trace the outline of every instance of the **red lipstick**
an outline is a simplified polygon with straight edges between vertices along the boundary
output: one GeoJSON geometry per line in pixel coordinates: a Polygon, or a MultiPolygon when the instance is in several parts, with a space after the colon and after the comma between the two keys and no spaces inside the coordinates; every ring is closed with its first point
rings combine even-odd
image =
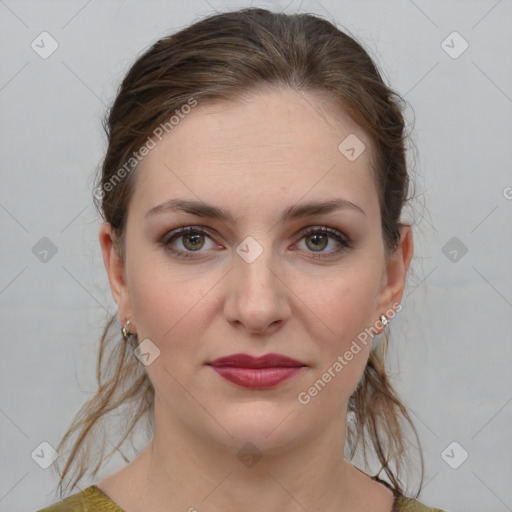
{"type": "Polygon", "coordinates": [[[216,359],[208,364],[222,377],[231,382],[249,389],[265,389],[273,387],[299,373],[306,365],[296,360],[280,354],[271,353],[260,357],[254,357],[247,354],[234,354],[216,359]]]}

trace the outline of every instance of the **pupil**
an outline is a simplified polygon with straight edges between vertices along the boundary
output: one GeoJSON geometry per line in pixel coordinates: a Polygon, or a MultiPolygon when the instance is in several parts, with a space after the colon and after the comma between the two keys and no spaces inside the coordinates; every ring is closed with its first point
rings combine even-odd
{"type": "Polygon", "coordinates": [[[325,242],[326,236],[322,234],[316,234],[311,236],[311,240],[317,240],[314,242],[313,243],[316,248],[324,248],[325,245],[322,245],[322,241],[325,242]]]}
{"type": "MultiPolygon", "coordinates": [[[[185,237],[185,240],[191,241],[192,246],[193,245],[197,245],[200,241],[200,237],[203,235],[197,234],[190,234],[185,237]]],[[[192,248],[196,248],[198,247],[194,247],[192,248]]]]}

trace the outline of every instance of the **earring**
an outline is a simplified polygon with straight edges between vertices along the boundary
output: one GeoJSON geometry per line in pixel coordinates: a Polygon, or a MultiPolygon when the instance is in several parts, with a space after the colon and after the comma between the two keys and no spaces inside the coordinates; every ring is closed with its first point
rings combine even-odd
{"type": "Polygon", "coordinates": [[[128,328],[130,323],[130,320],[127,320],[126,324],[122,327],[121,331],[124,342],[128,343],[129,339],[129,336],[131,336],[134,334],[130,332],[128,328]]]}
{"type": "Polygon", "coordinates": [[[380,320],[384,327],[386,327],[389,323],[389,321],[386,315],[381,315],[380,318],[380,320]]]}

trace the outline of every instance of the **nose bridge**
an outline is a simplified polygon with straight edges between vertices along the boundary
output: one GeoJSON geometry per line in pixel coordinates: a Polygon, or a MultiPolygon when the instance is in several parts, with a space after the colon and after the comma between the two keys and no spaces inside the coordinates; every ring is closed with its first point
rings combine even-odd
{"type": "Polygon", "coordinates": [[[235,320],[245,325],[250,332],[261,331],[271,324],[284,318],[287,313],[285,292],[286,288],[276,276],[279,266],[271,244],[271,236],[259,238],[259,242],[254,237],[248,237],[242,241],[236,249],[236,254],[234,260],[234,267],[231,278],[226,305],[226,312],[231,321],[235,320]]]}
{"type": "Polygon", "coordinates": [[[274,296],[276,291],[275,288],[275,272],[273,268],[276,264],[271,244],[270,237],[266,237],[263,241],[260,236],[259,241],[249,235],[236,249],[237,257],[235,260],[235,277],[239,291],[246,292],[251,295],[257,294],[262,299],[266,296],[274,296]]]}

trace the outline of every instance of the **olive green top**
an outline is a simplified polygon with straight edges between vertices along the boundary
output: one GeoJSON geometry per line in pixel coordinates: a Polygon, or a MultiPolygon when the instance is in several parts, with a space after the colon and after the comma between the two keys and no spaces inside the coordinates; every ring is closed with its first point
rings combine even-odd
{"type": "MultiPolygon", "coordinates": [[[[80,492],[70,496],[61,501],[43,509],[36,512],[126,512],[105,494],[95,485],[91,485],[80,492]]],[[[394,491],[395,498],[393,508],[391,512],[445,512],[440,509],[430,508],[416,500],[404,496],[394,491]]]]}

